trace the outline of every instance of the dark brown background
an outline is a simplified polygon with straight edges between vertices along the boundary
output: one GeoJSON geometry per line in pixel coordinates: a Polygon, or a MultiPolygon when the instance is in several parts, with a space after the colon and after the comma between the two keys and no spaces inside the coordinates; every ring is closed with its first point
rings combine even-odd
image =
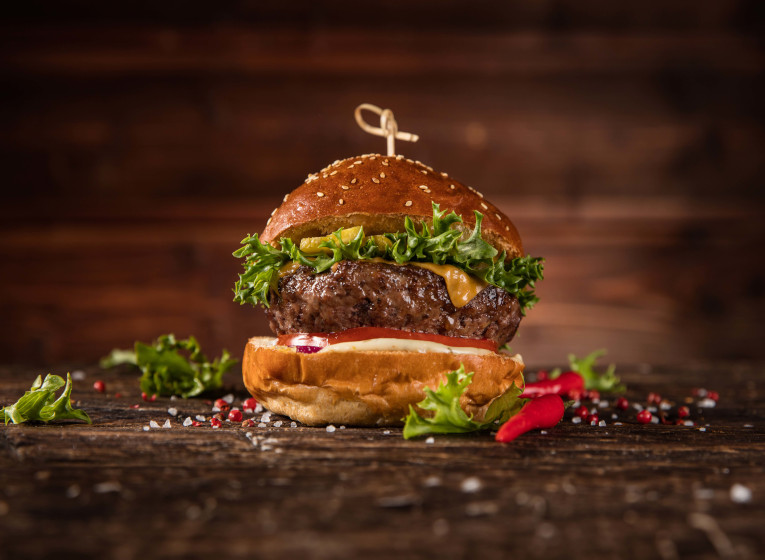
{"type": "Polygon", "coordinates": [[[351,119],[354,106],[365,101],[394,109],[402,129],[422,135],[419,144],[399,144],[400,151],[479,188],[514,218],[531,253],[547,257],[547,278],[539,290],[543,302],[528,316],[514,345],[531,364],[557,363],[568,353],[606,347],[615,361],[673,363],[705,359],[765,358],[762,323],[765,301],[763,197],[765,178],[765,57],[763,4],[754,0],[712,3],[678,0],[645,1],[629,6],[602,0],[442,3],[436,12],[430,2],[336,2],[135,2],[124,8],[96,2],[27,2],[6,14],[0,28],[0,158],[4,188],[0,244],[0,355],[3,361],[48,364],[63,360],[93,360],[113,348],[168,332],[195,334],[212,353],[225,346],[237,354],[248,336],[268,331],[261,312],[231,303],[231,290],[239,265],[230,255],[244,234],[261,230],[272,207],[307,175],[337,158],[384,149],[384,141],[362,133],[351,119]]]}

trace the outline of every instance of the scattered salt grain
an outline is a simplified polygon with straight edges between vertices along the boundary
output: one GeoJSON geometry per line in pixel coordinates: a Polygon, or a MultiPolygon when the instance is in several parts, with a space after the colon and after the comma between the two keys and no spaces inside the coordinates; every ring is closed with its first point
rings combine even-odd
{"type": "Polygon", "coordinates": [[[278,421],[274,422],[273,426],[279,428],[277,427],[281,427],[283,423],[282,421],[278,421]]]}
{"type": "Polygon", "coordinates": [[[636,410],[638,411],[642,411],[643,410],[643,406],[641,404],[637,403],[632,403],[632,407],[636,410]]]}
{"type": "Polygon", "coordinates": [[[148,426],[144,426],[143,429],[143,431],[149,431],[150,429],[150,427],[148,426]]]}
{"type": "Polygon", "coordinates": [[[605,400],[601,400],[599,404],[599,407],[602,408],[608,408],[610,404],[609,401],[605,400]]]}
{"type": "Polygon", "coordinates": [[[479,491],[483,486],[483,485],[480,479],[476,477],[468,477],[461,482],[460,487],[461,491],[465,493],[474,493],[479,491]]]}
{"type": "Polygon", "coordinates": [[[171,428],[171,424],[169,419],[167,419],[162,426],[163,429],[167,429],[171,428]]]}
{"type": "Polygon", "coordinates": [[[192,421],[191,417],[188,417],[184,420],[183,425],[184,427],[188,427],[188,426],[192,425],[193,421],[192,421]]]}
{"type": "Polygon", "coordinates": [[[615,426],[619,426],[623,425],[622,422],[614,422],[613,426],[614,425],[615,426]]]}
{"type": "Polygon", "coordinates": [[[490,501],[482,501],[480,502],[471,502],[466,505],[465,510],[465,514],[469,517],[474,517],[492,515],[496,514],[499,510],[499,506],[496,502],[490,501]]]}
{"type": "Polygon", "coordinates": [[[706,427],[700,427],[699,430],[701,432],[706,432],[706,427]]]}
{"type": "Polygon", "coordinates": [[[266,426],[266,424],[262,422],[261,422],[256,426],[259,428],[265,428],[266,426]]]}
{"type": "Polygon", "coordinates": [[[94,485],[93,489],[95,493],[101,494],[115,492],[120,492],[122,488],[120,483],[117,481],[108,481],[94,485]]]}
{"type": "Polygon", "coordinates": [[[211,410],[211,411],[215,413],[220,412],[221,409],[217,406],[213,406],[211,410]]]}
{"type": "Polygon", "coordinates": [[[747,487],[741,484],[737,483],[731,487],[730,492],[730,497],[733,502],[738,504],[749,503],[752,499],[752,491],[747,487]]]}
{"type": "Polygon", "coordinates": [[[599,427],[605,427],[606,425],[606,421],[604,420],[600,420],[598,424],[599,427]]]}
{"type": "Polygon", "coordinates": [[[338,428],[341,430],[345,430],[346,428],[346,426],[344,425],[342,425],[338,428]]]}
{"type": "Polygon", "coordinates": [[[197,421],[204,422],[206,421],[206,417],[203,415],[196,415],[195,418],[197,421]]]}
{"type": "Polygon", "coordinates": [[[428,437],[425,441],[426,444],[434,444],[435,440],[433,437],[428,437]]]}
{"type": "Polygon", "coordinates": [[[698,402],[698,407],[703,408],[713,408],[717,405],[715,400],[709,398],[705,398],[698,402]]]}
{"type": "Polygon", "coordinates": [[[752,428],[755,426],[752,424],[744,424],[743,427],[746,428],[752,428]]]}
{"type": "Polygon", "coordinates": [[[155,429],[159,429],[160,427],[158,423],[156,422],[157,421],[151,420],[149,426],[151,428],[155,429]]]}
{"type": "Polygon", "coordinates": [[[233,401],[234,399],[234,395],[232,394],[228,394],[221,398],[223,399],[226,403],[230,405],[233,401]]]}
{"type": "Polygon", "coordinates": [[[573,424],[578,424],[582,422],[582,418],[578,416],[574,416],[571,420],[573,424]]]}
{"type": "Polygon", "coordinates": [[[336,431],[336,427],[333,425],[329,425],[326,427],[326,431],[330,433],[334,432],[336,431]]]}
{"type": "Polygon", "coordinates": [[[383,435],[388,435],[392,432],[389,430],[384,430],[383,433],[383,435]]]}
{"type": "Polygon", "coordinates": [[[694,426],[694,422],[691,420],[685,420],[683,423],[683,425],[689,427],[694,426]]]}
{"type": "Polygon", "coordinates": [[[652,416],[651,421],[652,424],[658,424],[660,421],[660,419],[656,416],[652,416]]]}
{"type": "Polygon", "coordinates": [[[269,412],[266,413],[261,416],[261,421],[267,423],[269,423],[271,419],[271,413],[269,412]]]}
{"type": "Polygon", "coordinates": [[[441,478],[437,476],[433,475],[426,478],[423,482],[423,486],[428,487],[437,487],[441,485],[442,483],[441,478]]]}
{"type": "Polygon", "coordinates": [[[297,423],[293,421],[293,422],[290,423],[290,427],[292,428],[296,428],[297,427],[297,423]]]}
{"type": "Polygon", "coordinates": [[[646,409],[653,414],[654,414],[659,411],[658,410],[657,407],[653,406],[650,406],[646,409]]]}
{"type": "Polygon", "coordinates": [[[175,395],[171,395],[170,398],[171,401],[175,401],[179,398],[175,395]]]}
{"type": "Polygon", "coordinates": [[[72,484],[67,488],[66,493],[66,497],[71,499],[76,498],[80,495],[81,491],[81,490],[80,486],[76,484],[72,484]]]}
{"type": "Polygon", "coordinates": [[[614,420],[616,420],[618,417],[618,415],[614,413],[611,415],[611,419],[614,420]]]}
{"type": "Polygon", "coordinates": [[[546,430],[542,430],[541,429],[540,434],[545,435],[548,433],[546,430]]]}
{"type": "Polygon", "coordinates": [[[85,379],[86,375],[84,371],[80,370],[76,370],[72,372],[71,373],[71,377],[73,381],[81,381],[85,379]]]}
{"type": "Polygon", "coordinates": [[[178,415],[178,411],[176,408],[172,407],[167,409],[168,414],[174,417],[175,417],[178,415]]]}
{"type": "Polygon", "coordinates": [[[263,406],[259,403],[257,403],[255,408],[254,411],[256,413],[260,413],[264,410],[263,406]]]}
{"type": "Polygon", "coordinates": [[[715,494],[714,489],[708,488],[699,488],[694,490],[694,497],[699,500],[709,500],[713,499],[715,494]]]}

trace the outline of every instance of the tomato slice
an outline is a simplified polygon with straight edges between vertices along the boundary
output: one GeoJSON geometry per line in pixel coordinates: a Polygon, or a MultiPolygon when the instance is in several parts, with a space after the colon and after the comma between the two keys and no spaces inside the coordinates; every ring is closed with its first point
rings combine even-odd
{"type": "Polygon", "coordinates": [[[378,338],[387,338],[428,341],[456,347],[468,347],[484,349],[497,353],[497,343],[489,339],[476,339],[406,331],[396,329],[375,327],[358,327],[335,333],[300,333],[278,336],[278,344],[283,346],[310,347],[322,348],[332,344],[347,342],[354,342],[378,338]]]}

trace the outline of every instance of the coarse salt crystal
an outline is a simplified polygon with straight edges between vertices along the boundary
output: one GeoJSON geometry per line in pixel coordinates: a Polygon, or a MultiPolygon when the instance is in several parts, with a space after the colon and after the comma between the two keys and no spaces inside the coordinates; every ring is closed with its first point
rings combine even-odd
{"type": "Polygon", "coordinates": [[[683,424],[685,426],[689,427],[694,426],[694,422],[691,420],[685,420],[683,424]]]}
{"type": "Polygon", "coordinates": [[[232,403],[234,399],[234,395],[232,394],[228,394],[222,397],[222,398],[227,404],[231,404],[232,403]]]}
{"type": "Polygon", "coordinates": [[[290,423],[290,427],[295,428],[297,427],[297,423],[293,421],[293,422],[290,423]]]}
{"type": "Polygon", "coordinates": [[[160,427],[160,426],[156,421],[152,420],[151,419],[149,426],[150,428],[159,429],[160,427]]]}
{"type": "Polygon", "coordinates": [[[622,422],[614,422],[613,426],[614,425],[615,426],[619,426],[623,425],[622,422]]]}
{"type": "Polygon", "coordinates": [[[257,427],[261,428],[265,428],[266,426],[266,424],[262,422],[260,422],[257,427]]]}
{"type": "Polygon", "coordinates": [[[606,422],[605,420],[601,420],[598,422],[598,426],[601,427],[602,427],[606,426],[606,422]]]}
{"type": "Polygon", "coordinates": [[[428,437],[425,441],[426,444],[434,444],[435,440],[433,437],[428,437]]]}
{"type": "Polygon", "coordinates": [[[616,420],[618,417],[618,415],[614,413],[614,414],[611,415],[611,419],[614,420],[616,420]]]}
{"type": "Polygon", "coordinates": [[[548,433],[546,430],[540,430],[540,434],[545,435],[548,433]]]}
{"type": "Polygon", "coordinates": [[[143,429],[143,431],[149,431],[150,429],[150,427],[148,426],[144,426],[143,429]]]}
{"type": "Polygon", "coordinates": [[[661,402],[660,405],[661,410],[666,411],[671,409],[672,407],[672,405],[670,403],[666,402],[661,402]]]}
{"type": "Polygon", "coordinates": [[[174,417],[176,417],[178,414],[178,410],[175,408],[172,407],[167,409],[168,414],[174,417]]]}
{"type": "Polygon", "coordinates": [[[213,406],[211,410],[213,412],[220,412],[221,409],[217,406],[213,406]]]}
{"type": "Polygon", "coordinates": [[[752,491],[747,487],[739,483],[735,483],[730,490],[730,496],[731,500],[735,503],[741,504],[750,502],[752,499],[752,491]]]}
{"type": "Polygon", "coordinates": [[[384,435],[388,435],[392,432],[389,430],[384,430],[383,433],[384,435]]]}
{"type": "Polygon", "coordinates": [[[573,424],[578,424],[582,422],[582,418],[578,416],[574,416],[571,420],[573,424]]]}
{"type": "Polygon", "coordinates": [[[162,426],[163,429],[167,429],[171,428],[171,424],[169,419],[167,419],[162,426]]]}
{"type": "Polygon", "coordinates": [[[465,493],[474,493],[479,491],[483,486],[483,485],[480,479],[476,477],[468,477],[461,482],[460,487],[461,491],[465,493]]]}
{"type": "Polygon", "coordinates": [[[281,427],[283,423],[282,421],[275,421],[273,425],[278,428],[279,427],[281,427]]]}
{"type": "Polygon", "coordinates": [[[72,380],[77,381],[81,381],[85,379],[86,375],[84,371],[80,370],[76,370],[72,372],[71,371],[71,376],[72,380]]]}
{"type": "Polygon", "coordinates": [[[344,425],[342,425],[338,428],[341,430],[345,430],[346,428],[346,426],[344,425]]]}
{"type": "Polygon", "coordinates": [[[608,408],[610,403],[606,400],[601,400],[599,403],[599,407],[602,408],[608,408]]]}
{"type": "Polygon", "coordinates": [[[192,417],[188,417],[184,420],[183,425],[185,427],[186,427],[190,426],[193,422],[191,418],[192,417]]]}
{"type": "Polygon", "coordinates": [[[423,486],[428,487],[436,487],[441,485],[442,483],[441,478],[437,476],[433,475],[426,478],[423,482],[423,486]]]}
{"type": "Polygon", "coordinates": [[[715,400],[709,398],[705,398],[699,402],[697,406],[701,408],[713,408],[717,405],[715,400]]]}
{"type": "Polygon", "coordinates": [[[660,420],[657,416],[652,416],[651,419],[651,423],[653,424],[657,424],[661,421],[660,420]]]}
{"type": "Polygon", "coordinates": [[[706,427],[700,427],[699,430],[701,432],[706,432],[706,427]]]}
{"type": "Polygon", "coordinates": [[[334,432],[336,431],[336,427],[333,425],[329,425],[326,427],[326,431],[330,433],[334,432]]]}
{"type": "Polygon", "coordinates": [[[206,421],[206,417],[203,415],[196,415],[195,418],[197,421],[204,422],[206,421]]]}
{"type": "Polygon", "coordinates": [[[260,413],[264,410],[263,406],[259,403],[258,403],[255,408],[254,412],[256,413],[260,413]]]}

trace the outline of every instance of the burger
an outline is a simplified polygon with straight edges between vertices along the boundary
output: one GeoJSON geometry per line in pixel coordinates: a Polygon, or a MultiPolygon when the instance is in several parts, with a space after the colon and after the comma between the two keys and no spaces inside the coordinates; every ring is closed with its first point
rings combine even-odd
{"type": "Polygon", "coordinates": [[[369,154],[338,161],[310,176],[275,209],[261,235],[248,235],[233,256],[243,259],[244,269],[234,287],[235,301],[264,307],[275,337],[252,337],[247,343],[242,364],[244,382],[249,392],[269,410],[308,425],[339,424],[367,426],[400,424],[408,411],[445,380],[445,374],[460,369],[474,373],[458,404],[471,419],[484,420],[490,407],[510,391],[523,386],[523,363],[521,357],[505,350],[526,311],[537,301],[533,286],[542,276],[542,259],[526,256],[518,232],[509,218],[477,191],[428,166],[401,156],[369,154]]]}

